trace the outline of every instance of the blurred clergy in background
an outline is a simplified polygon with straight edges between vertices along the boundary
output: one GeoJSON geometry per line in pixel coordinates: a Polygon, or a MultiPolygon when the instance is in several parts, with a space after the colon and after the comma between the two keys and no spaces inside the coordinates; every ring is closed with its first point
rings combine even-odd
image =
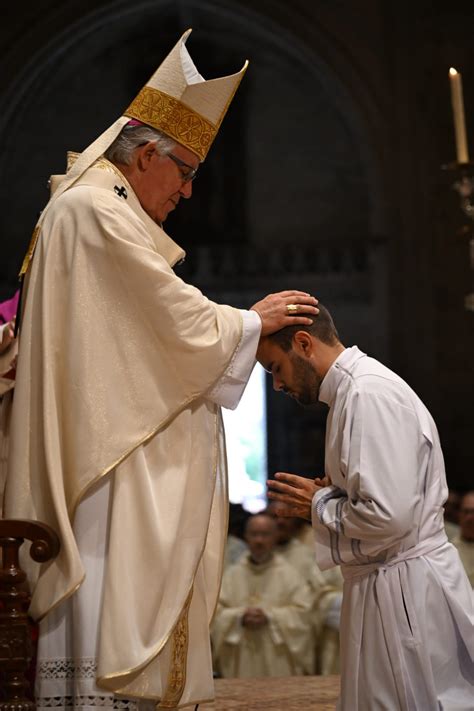
{"type": "Polygon", "coordinates": [[[314,596],[306,580],[275,551],[277,540],[277,527],[274,518],[263,512],[250,517],[247,522],[245,536],[250,551],[225,572],[217,611],[212,627],[212,636],[214,668],[221,677],[287,676],[292,675],[312,674],[314,665],[314,648],[311,617],[314,596]]]}

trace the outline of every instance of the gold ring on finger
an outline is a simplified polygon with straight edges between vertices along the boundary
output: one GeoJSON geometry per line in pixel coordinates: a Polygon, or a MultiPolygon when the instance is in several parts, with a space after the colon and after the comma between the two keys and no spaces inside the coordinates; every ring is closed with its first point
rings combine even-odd
{"type": "Polygon", "coordinates": [[[289,315],[296,313],[298,310],[298,305],[296,304],[287,304],[286,309],[287,307],[288,314],[291,314],[289,315]]]}

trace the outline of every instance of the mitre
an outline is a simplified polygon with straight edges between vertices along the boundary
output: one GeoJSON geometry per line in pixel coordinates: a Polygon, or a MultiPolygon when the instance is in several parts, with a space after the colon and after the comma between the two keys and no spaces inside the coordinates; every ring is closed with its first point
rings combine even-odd
{"type": "MultiPolygon", "coordinates": [[[[58,197],[75,183],[89,167],[105,153],[126,124],[137,121],[159,130],[196,154],[201,162],[204,160],[215,137],[248,65],[248,60],[238,73],[206,81],[199,73],[184,45],[192,30],[188,29],[182,36],[129,106],[117,120],[80,154],[76,154],[65,176],[51,176],[51,197],[41,215],[35,232],[50,206],[58,197]]],[[[26,273],[36,242],[35,233],[22,266],[20,276],[26,273]]]]}
{"type": "Polygon", "coordinates": [[[126,124],[132,119],[149,125],[161,131],[195,153],[202,163],[206,156],[248,65],[247,60],[239,72],[232,75],[206,81],[198,72],[185,46],[186,41],[192,30],[188,29],[183,35],[121,117],[82,152],[56,194],[64,191],[96,160],[106,151],[126,124]]]}
{"type": "Polygon", "coordinates": [[[192,30],[188,29],[183,35],[150,79],[124,113],[127,117],[137,120],[161,131],[196,154],[203,162],[215,137],[248,65],[247,60],[239,72],[231,75],[206,81],[198,72],[185,46],[186,41],[192,30]]]}

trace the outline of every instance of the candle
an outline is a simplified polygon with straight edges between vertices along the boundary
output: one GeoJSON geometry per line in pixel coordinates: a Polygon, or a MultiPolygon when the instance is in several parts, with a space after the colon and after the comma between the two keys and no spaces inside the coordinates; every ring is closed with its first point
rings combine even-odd
{"type": "Polygon", "coordinates": [[[450,68],[449,75],[451,90],[451,96],[454,124],[456,144],[457,160],[458,163],[466,163],[469,161],[466,132],[463,98],[461,74],[457,72],[455,68],[450,68]]]}

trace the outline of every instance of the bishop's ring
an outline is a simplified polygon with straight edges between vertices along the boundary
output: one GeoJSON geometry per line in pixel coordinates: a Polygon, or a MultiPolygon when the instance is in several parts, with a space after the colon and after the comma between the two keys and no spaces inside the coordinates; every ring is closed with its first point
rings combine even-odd
{"type": "Polygon", "coordinates": [[[298,305],[296,304],[287,304],[287,306],[286,307],[289,315],[296,313],[298,310],[298,305]]]}

